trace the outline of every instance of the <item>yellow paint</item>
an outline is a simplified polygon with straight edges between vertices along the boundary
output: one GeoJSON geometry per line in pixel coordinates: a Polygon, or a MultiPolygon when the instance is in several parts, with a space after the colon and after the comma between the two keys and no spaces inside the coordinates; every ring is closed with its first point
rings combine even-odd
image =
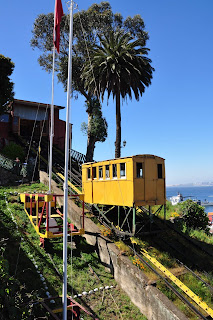
{"type": "Polygon", "coordinates": [[[84,196],[84,201],[88,203],[92,203],[108,205],[126,206],[130,207],[134,206],[155,205],[166,204],[165,179],[165,172],[164,159],[153,155],[138,155],[136,156],[121,158],[97,162],[82,164],[82,184],[84,196]],[[143,171],[143,177],[137,177],[137,163],[141,164],[143,171]],[[162,177],[158,178],[158,165],[162,166],[162,177]],[[117,177],[113,177],[113,164],[117,169],[117,177]],[[123,167],[125,163],[125,176],[121,175],[123,167]],[[109,167],[109,177],[106,175],[109,167]],[[103,174],[98,174],[101,170],[103,174]]]}
{"type": "MultiPolygon", "coordinates": [[[[63,312],[63,308],[57,308],[59,309],[55,309],[51,311],[56,314],[56,313],[60,313],[63,312]]],[[[67,310],[71,310],[74,309],[72,308],[76,306],[73,305],[69,305],[71,306],[67,306],[67,310]]]]}
{"type": "Polygon", "coordinates": [[[206,303],[202,301],[200,297],[199,297],[190,289],[182,282],[176,277],[167,269],[160,263],[154,258],[149,255],[146,250],[141,250],[141,253],[155,265],[165,276],[171,280],[186,294],[195,302],[198,304],[200,308],[201,308],[209,315],[213,318],[213,311],[206,303]]]}
{"type": "MultiPolygon", "coordinates": [[[[26,194],[24,193],[22,194],[20,194],[20,199],[22,203],[25,203],[25,208],[29,208],[31,207],[30,202],[25,202],[25,198],[26,194]]],[[[46,195],[48,196],[47,199],[49,199],[50,200],[46,202],[50,202],[51,200],[51,207],[55,207],[55,202],[53,200],[53,194],[51,199],[51,197],[49,197],[51,195],[46,195]]],[[[31,199],[35,198],[35,200],[38,200],[39,197],[38,194],[29,194],[29,198],[31,199]]],[[[39,201],[39,208],[43,207],[43,206],[45,202],[43,201],[39,201]]],[[[32,203],[32,208],[35,208],[36,204],[33,200],[32,203]]],[[[44,197],[46,198],[46,196],[44,197]]]]}
{"type": "MultiPolygon", "coordinates": [[[[80,190],[74,185],[69,181],[68,180],[68,185],[79,195],[81,200],[84,200],[84,196],[80,190]]],[[[57,172],[56,174],[57,174],[64,182],[65,178],[61,173],[57,172]]]]}
{"type": "MultiPolygon", "coordinates": [[[[47,238],[47,239],[63,237],[63,233],[54,234],[50,231],[45,231],[45,233],[43,233],[39,232],[39,228],[38,225],[39,221],[38,216],[38,208],[43,206],[45,202],[43,201],[39,201],[39,203],[37,202],[39,198],[39,194],[29,194],[28,197],[33,200],[32,205],[33,208],[36,208],[36,215],[30,215],[28,211],[30,207],[30,202],[26,200],[26,194],[22,193],[24,194],[20,194],[20,199],[22,200],[20,201],[24,203],[24,209],[31,223],[38,235],[42,238],[47,238]]],[[[55,201],[53,201],[53,196],[52,194],[48,194],[46,195],[42,195],[46,201],[47,202],[51,202],[51,207],[55,207],[55,201]]],[[[72,232],[72,235],[83,235],[85,232],[84,228],[74,232],[72,232]]],[[[50,217],[55,218],[60,218],[62,217],[58,214],[51,214],[50,217]]],[[[43,218],[46,218],[46,213],[44,213],[43,218]]],[[[82,193],[81,196],[83,196],[82,193]]]]}
{"type": "Polygon", "coordinates": [[[20,195],[20,200],[23,204],[25,201],[25,195],[26,194],[22,193],[20,195]]]}

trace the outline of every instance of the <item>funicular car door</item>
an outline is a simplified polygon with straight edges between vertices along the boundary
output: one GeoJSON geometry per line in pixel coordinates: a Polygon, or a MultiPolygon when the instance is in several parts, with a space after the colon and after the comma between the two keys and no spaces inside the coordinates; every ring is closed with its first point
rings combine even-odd
{"type": "Polygon", "coordinates": [[[134,202],[138,205],[144,205],[145,197],[145,162],[143,157],[140,157],[139,156],[132,158],[134,159],[133,164],[134,162],[134,171],[133,175],[134,183],[134,202]]]}
{"type": "Polygon", "coordinates": [[[150,204],[155,204],[155,202],[157,198],[157,170],[155,157],[149,156],[151,157],[146,158],[145,161],[145,198],[146,202],[150,202],[150,204]]]}

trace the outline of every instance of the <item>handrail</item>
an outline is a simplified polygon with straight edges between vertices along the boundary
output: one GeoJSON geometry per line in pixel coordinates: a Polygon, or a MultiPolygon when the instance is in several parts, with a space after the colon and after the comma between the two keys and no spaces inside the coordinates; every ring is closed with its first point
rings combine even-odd
{"type": "Polygon", "coordinates": [[[8,158],[2,154],[0,152],[0,167],[15,174],[19,176],[24,176],[25,178],[27,174],[27,170],[26,165],[24,165],[8,158]]]}
{"type": "Polygon", "coordinates": [[[1,167],[7,170],[12,171],[16,163],[16,162],[6,157],[2,154],[0,154],[0,167],[1,167]]]}

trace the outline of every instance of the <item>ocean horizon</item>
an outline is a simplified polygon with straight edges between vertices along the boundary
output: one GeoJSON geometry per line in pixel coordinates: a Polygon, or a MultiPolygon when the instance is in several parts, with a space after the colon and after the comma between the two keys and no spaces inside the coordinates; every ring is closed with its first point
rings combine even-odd
{"type": "MultiPolygon", "coordinates": [[[[181,185],[177,186],[167,186],[166,189],[166,196],[168,201],[172,196],[177,196],[178,193],[181,193],[184,198],[185,196],[185,199],[189,199],[189,198],[198,200],[212,202],[213,204],[213,186],[193,186],[188,186],[181,185]]],[[[213,206],[205,206],[205,210],[208,214],[208,212],[213,212],[213,206]]]]}

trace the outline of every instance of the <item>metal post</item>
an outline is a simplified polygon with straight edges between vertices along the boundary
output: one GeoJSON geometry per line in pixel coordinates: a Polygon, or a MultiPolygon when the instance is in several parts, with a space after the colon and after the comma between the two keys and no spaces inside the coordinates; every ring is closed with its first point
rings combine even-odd
{"type": "MultiPolygon", "coordinates": [[[[73,0],[71,0],[70,9],[69,7],[70,13],[70,22],[69,45],[69,50],[68,69],[67,92],[67,102],[66,119],[65,152],[65,166],[64,173],[65,177],[64,186],[64,203],[63,224],[63,290],[62,294],[63,314],[63,320],[67,320],[67,225],[68,203],[68,173],[69,151],[69,135],[70,101],[72,77],[72,50],[73,28],[73,0]]],[[[70,165],[70,172],[71,170],[71,163],[70,165]]]]}
{"type": "MultiPolygon", "coordinates": [[[[36,225],[38,228],[38,221],[39,207],[39,196],[36,202],[36,225]]],[[[38,229],[38,231],[39,231],[39,230],[38,229]]]]}
{"type": "MultiPolygon", "coordinates": [[[[50,145],[49,162],[49,187],[48,194],[51,194],[51,189],[52,171],[52,166],[53,150],[53,146],[54,128],[54,80],[55,62],[55,45],[53,48],[53,59],[52,78],[52,89],[51,108],[51,113],[50,117],[51,117],[49,134],[50,136],[50,145]]],[[[51,214],[51,202],[49,202],[48,205],[49,206],[48,211],[49,212],[48,217],[45,218],[48,219],[47,223],[49,226],[49,217],[51,214]]],[[[54,14],[54,22],[55,20],[55,12],[54,14]]],[[[40,155],[39,156],[40,158],[40,155]]]]}
{"type": "Polygon", "coordinates": [[[38,166],[39,176],[40,178],[40,156],[41,152],[41,148],[40,145],[38,149],[39,153],[39,161],[38,166]]]}
{"type": "Polygon", "coordinates": [[[118,206],[118,228],[120,224],[120,206],[118,206]]]}
{"type": "Polygon", "coordinates": [[[149,204],[149,219],[150,231],[151,233],[151,213],[152,215],[151,210],[151,206],[149,204]]]}
{"type": "Polygon", "coordinates": [[[133,234],[135,234],[136,228],[136,210],[134,205],[133,207],[133,229],[132,230],[133,234]]]}
{"type": "MultiPolygon", "coordinates": [[[[51,193],[51,188],[52,170],[52,156],[53,146],[54,128],[54,79],[55,61],[55,45],[53,48],[53,61],[52,78],[52,91],[51,108],[51,120],[50,129],[49,134],[50,132],[50,147],[49,164],[49,193],[51,193]]],[[[54,18],[55,20],[55,17],[54,18]]]]}
{"type": "Polygon", "coordinates": [[[83,204],[82,202],[83,206],[83,209],[82,207],[83,211],[83,218],[82,226],[83,230],[85,227],[84,223],[85,217],[85,204],[83,200],[83,204]]]}
{"type": "Polygon", "coordinates": [[[46,205],[46,232],[49,232],[49,203],[51,206],[51,202],[47,202],[46,205]]]}

